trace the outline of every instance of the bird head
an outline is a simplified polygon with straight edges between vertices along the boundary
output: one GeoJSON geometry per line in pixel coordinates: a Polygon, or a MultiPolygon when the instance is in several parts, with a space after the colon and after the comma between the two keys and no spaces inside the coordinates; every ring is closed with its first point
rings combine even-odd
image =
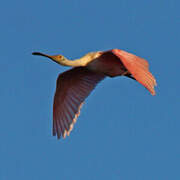
{"type": "Polygon", "coordinates": [[[53,56],[45,54],[38,52],[33,52],[32,55],[36,55],[43,56],[49,58],[55,62],[59,64],[62,64],[63,66],[63,61],[67,60],[66,59],[64,56],[60,55],[51,55],[53,56]]]}

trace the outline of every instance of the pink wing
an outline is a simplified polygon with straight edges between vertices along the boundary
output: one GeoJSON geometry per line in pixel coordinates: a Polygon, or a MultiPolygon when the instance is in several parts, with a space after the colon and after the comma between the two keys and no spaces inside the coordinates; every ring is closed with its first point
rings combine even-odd
{"type": "Polygon", "coordinates": [[[120,59],[125,67],[132,75],[136,80],[149,90],[152,95],[156,95],[155,94],[154,86],[156,86],[156,81],[154,77],[149,71],[149,66],[147,61],[137,56],[119,49],[113,49],[112,52],[114,54],[120,59]]]}
{"type": "Polygon", "coordinates": [[[69,134],[73,127],[76,120],[80,113],[80,107],[81,109],[83,103],[86,98],[100,81],[104,79],[106,77],[102,74],[99,74],[91,71],[83,67],[77,67],[60,74],[57,80],[57,85],[55,94],[54,98],[53,113],[53,135],[58,137],[59,139],[62,135],[65,138],[69,134]]]}

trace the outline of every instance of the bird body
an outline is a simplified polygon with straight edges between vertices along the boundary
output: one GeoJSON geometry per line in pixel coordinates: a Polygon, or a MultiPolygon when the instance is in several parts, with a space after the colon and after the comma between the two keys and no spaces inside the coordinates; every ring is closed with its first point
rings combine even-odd
{"type": "Polygon", "coordinates": [[[106,51],[108,52],[101,53],[101,55],[97,58],[87,64],[87,68],[94,71],[99,72],[106,75],[106,76],[113,77],[122,75],[127,72],[128,72],[126,68],[125,68],[120,60],[119,62],[119,58],[116,57],[111,51],[106,51]]]}
{"type": "Polygon", "coordinates": [[[61,55],[50,56],[38,52],[34,52],[33,55],[39,55],[47,57],[59,64],[65,66],[69,66],[73,67],[73,68],[60,74],[57,80],[56,90],[54,98],[53,111],[53,136],[57,135],[58,138],[62,137],[66,138],[66,135],[69,135],[80,113],[80,109],[83,103],[88,96],[98,83],[102,80],[107,76],[111,77],[122,76],[126,76],[135,80],[142,84],[146,88],[149,90],[152,95],[156,95],[155,94],[154,86],[156,85],[156,81],[152,74],[149,71],[149,66],[147,61],[137,56],[122,50],[116,49],[111,50],[92,52],[87,54],[81,58],[73,61],[69,60],[61,55]]]}

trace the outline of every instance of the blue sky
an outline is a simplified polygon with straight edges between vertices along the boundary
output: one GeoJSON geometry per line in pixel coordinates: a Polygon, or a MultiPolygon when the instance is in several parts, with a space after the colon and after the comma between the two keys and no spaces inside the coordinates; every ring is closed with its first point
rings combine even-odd
{"type": "Polygon", "coordinates": [[[89,1],[79,0],[56,0],[52,1],[46,0],[37,0],[25,1],[21,0],[11,1],[7,0],[1,2],[0,11],[1,26],[0,31],[0,50],[0,80],[1,84],[0,93],[1,100],[0,107],[1,111],[0,130],[0,180],[7,180],[15,179],[22,180],[47,180],[51,179],[58,180],[94,180],[98,179],[109,180],[180,180],[180,132],[179,95],[180,85],[179,81],[180,73],[179,53],[180,31],[180,16],[179,12],[180,2],[176,0],[153,0],[149,1],[141,0],[132,1],[128,0],[93,0],[89,1]],[[133,80],[121,77],[112,79],[108,78],[100,84],[88,98],[82,110],[79,118],[71,134],[67,139],[58,141],[52,134],[52,108],[56,79],[58,74],[68,69],[60,66],[44,58],[31,56],[32,51],[39,51],[51,54],[62,54],[70,58],[77,58],[90,51],[105,50],[114,48],[123,49],[143,57],[149,61],[151,70],[157,80],[158,85],[156,89],[157,94],[154,98],[140,85],[133,80]]]}

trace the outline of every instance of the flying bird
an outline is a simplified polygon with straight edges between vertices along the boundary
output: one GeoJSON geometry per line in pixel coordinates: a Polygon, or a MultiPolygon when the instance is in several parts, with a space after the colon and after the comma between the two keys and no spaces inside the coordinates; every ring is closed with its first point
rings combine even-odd
{"type": "Polygon", "coordinates": [[[153,75],[149,71],[149,66],[148,62],[144,59],[123,50],[115,49],[111,49],[113,50],[103,51],[91,52],[80,58],[81,59],[70,60],[65,57],[61,55],[54,55],[50,56],[39,52],[33,52],[32,55],[38,55],[46,57],[63,66],[70,66],[74,68],[59,74],[57,81],[53,107],[53,136],[57,136],[58,140],[62,137],[64,138],[69,135],[77,119],[80,114],[80,110],[85,100],[98,83],[106,77],[126,76],[127,77],[135,80],[144,86],[152,95],[156,95],[155,94],[154,86],[156,85],[156,81],[153,75]]]}

